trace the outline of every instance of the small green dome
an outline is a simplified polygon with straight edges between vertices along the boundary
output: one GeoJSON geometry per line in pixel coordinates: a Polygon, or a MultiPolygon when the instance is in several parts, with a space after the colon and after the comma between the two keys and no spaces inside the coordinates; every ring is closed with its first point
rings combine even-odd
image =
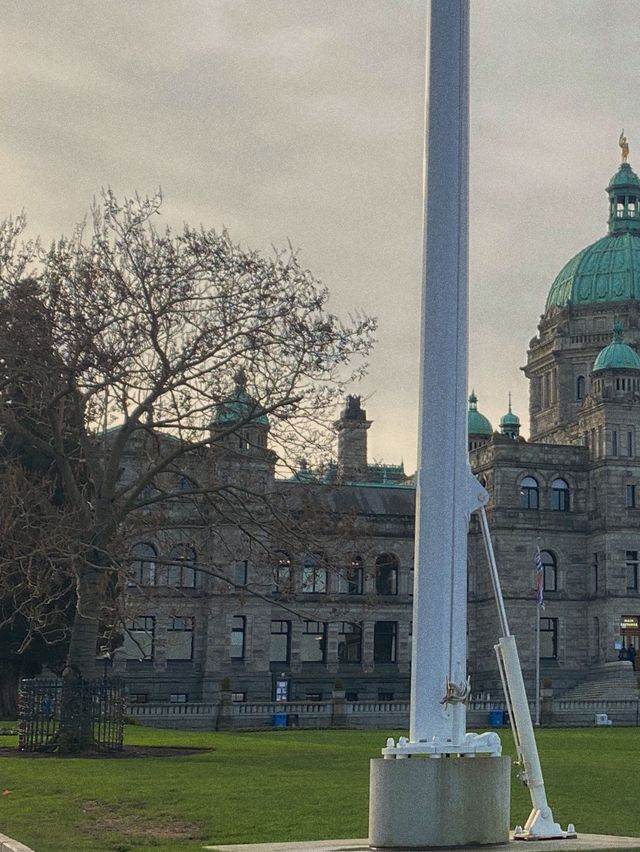
{"type": "Polygon", "coordinates": [[[640,370],[640,357],[637,352],[628,345],[623,342],[622,333],[622,327],[617,321],[614,327],[613,339],[611,343],[600,351],[593,365],[593,372],[611,369],[627,369],[640,370]]]}
{"type": "Polygon", "coordinates": [[[566,264],[553,282],[546,303],[545,312],[555,305],[561,307],[569,303],[581,305],[640,298],[640,179],[627,162],[623,162],[607,187],[609,198],[609,234],[580,251],[566,264]]]}
{"type": "Polygon", "coordinates": [[[268,426],[268,418],[261,408],[251,396],[246,392],[246,376],[242,370],[235,377],[235,390],[230,396],[216,406],[216,414],[213,421],[215,425],[224,426],[244,421],[249,421],[253,424],[268,426]]]}
{"type": "Polygon", "coordinates": [[[511,426],[520,426],[520,420],[518,416],[512,413],[512,412],[510,407],[508,413],[502,416],[500,420],[500,427],[511,426]]]}
{"type": "Polygon", "coordinates": [[[468,435],[482,435],[491,436],[493,433],[493,429],[489,420],[477,410],[477,397],[473,390],[469,397],[468,424],[468,435]]]}

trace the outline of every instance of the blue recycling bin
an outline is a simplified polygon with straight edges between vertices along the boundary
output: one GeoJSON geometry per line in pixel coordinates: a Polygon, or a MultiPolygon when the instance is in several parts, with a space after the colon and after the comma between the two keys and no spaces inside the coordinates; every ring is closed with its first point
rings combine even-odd
{"type": "Polygon", "coordinates": [[[488,721],[489,726],[494,727],[502,727],[504,723],[504,710],[499,709],[495,709],[490,711],[489,710],[488,721]]]}
{"type": "Polygon", "coordinates": [[[287,728],[287,713],[274,713],[272,723],[274,728],[287,728]]]}

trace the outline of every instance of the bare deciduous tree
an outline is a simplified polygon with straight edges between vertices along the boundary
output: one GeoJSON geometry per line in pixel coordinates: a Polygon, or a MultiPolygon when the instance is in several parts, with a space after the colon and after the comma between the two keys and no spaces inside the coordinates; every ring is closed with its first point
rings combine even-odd
{"type": "MultiPolygon", "coordinates": [[[[282,462],[326,444],[330,416],[345,387],[361,375],[376,323],[364,316],[343,323],[327,310],[328,293],[300,263],[291,248],[266,257],[233,244],[228,234],[185,226],[179,233],[156,229],[153,222],[160,209],[160,197],[120,201],[108,190],[88,221],[44,252],[37,243],[20,244],[24,219],[6,221],[0,233],[0,431],[9,457],[27,453],[35,460],[27,492],[37,491],[54,514],[42,518],[41,531],[50,528],[50,546],[44,552],[34,529],[22,536],[41,575],[30,615],[53,604],[55,584],[71,577],[76,604],[70,632],[66,677],[92,678],[101,619],[109,592],[123,584],[118,578],[127,528],[134,528],[154,506],[162,509],[185,500],[215,507],[216,516],[237,522],[239,504],[252,524],[263,518],[255,501],[223,481],[196,473],[193,459],[212,455],[225,439],[225,428],[210,431],[211,420],[237,376],[253,406],[243,414],[245,425],[269,417],[271,446],[282,462]]],[[[6,549],[0,568],[4,582],[17,577],[24,591],[30,586],[18,549],[6,549]]],[[[6,527],[15,516],[8,509],[3,516],[6,527]]]]}

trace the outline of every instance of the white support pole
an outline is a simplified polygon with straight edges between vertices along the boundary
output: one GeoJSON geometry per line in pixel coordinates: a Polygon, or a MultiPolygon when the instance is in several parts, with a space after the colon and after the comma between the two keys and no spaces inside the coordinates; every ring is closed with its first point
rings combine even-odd
{"type": "Polygon", "coordinates": [[[535,653],[535,688],[536,692],[535,697],[535,725],[540,726],[540,606],[536,600],[536,630],[535,653]]]}

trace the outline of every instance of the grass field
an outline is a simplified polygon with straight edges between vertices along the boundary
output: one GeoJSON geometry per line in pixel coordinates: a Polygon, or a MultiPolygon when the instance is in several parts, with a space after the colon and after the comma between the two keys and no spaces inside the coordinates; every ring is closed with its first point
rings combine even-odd
{"type": "MultiPolygon", "coordinates": [[[[183,852],[200,848],[204,843],[232,843],[367,836],[368,758],[379,756],[387,732],[323,731],[274,731],[255,733],[220,733],[153,730],[136,726],[127,728],[126,745],[198,746],[212,750],[187,756],[131,758],[0,757],[0,789],[12,792],[0,797],[0,830],[42,852],[65,852],[72,849],[87,852],[149,852],[161,849],[183,852]]],[[[640,835],[640,788],[637,768],[640,755],[640,728],[539,730],[538,739],[549,800],[560,823],[574,822],[581,832],[640,835]]],[[[531,807],[527,790],[514,778],[512,784],[512,823],[525,821],[531,807]]],[[[504,753],[513,753],[510,735],[503,732],[504,753]]],[[[15,745],[15,737],[0,737],[0,746],[15,745]]]]}

